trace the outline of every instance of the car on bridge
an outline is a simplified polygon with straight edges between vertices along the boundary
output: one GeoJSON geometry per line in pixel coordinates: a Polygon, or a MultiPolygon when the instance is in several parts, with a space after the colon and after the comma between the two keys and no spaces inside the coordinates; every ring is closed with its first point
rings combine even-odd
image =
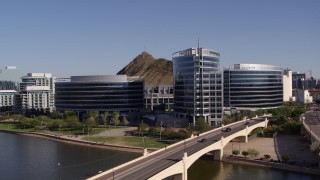
{"type": "Polygon", "coordinates": [[[231,130],[231,128],[229,127],[225,129],[225,132],[230,132],[231,130]]]}
{"type": "Polygon", "coordinates": [[[208,140],[206,138],[202,138],[199,142],[206,142],[208,140]]]}

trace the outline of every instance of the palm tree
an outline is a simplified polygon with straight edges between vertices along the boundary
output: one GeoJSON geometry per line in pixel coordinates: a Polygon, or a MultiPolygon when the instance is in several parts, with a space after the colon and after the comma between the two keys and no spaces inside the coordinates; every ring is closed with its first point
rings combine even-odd
{"type": "Polygon", "coordinates": [[[112,116],[112,120],[115,126],[116,128],[117,126],[120,122],[119,117],[119,112],[113,112],[112,116]]]}

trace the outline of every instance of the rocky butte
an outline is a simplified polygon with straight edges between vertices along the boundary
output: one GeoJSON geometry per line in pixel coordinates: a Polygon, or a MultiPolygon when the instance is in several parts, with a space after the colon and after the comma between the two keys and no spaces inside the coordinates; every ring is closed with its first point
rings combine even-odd
{"type": "Polygon", "coordinates": [[[139,55],[135,58],[127,65],[116,74],[118,75],[139,76],[143,77],[145,81],[145,85],[173,85],[172,72],[172,61],[162,58],[156,59],[151,55],[148,52],[144,51],[139,55]]]}

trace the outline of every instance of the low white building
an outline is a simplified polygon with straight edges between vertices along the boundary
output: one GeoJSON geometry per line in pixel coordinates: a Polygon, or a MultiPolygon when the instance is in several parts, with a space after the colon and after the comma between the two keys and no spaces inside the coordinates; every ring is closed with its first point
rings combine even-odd
{"type": "Polygon", "coordinates": [[[51,112],[55,107],[55,100],[54,96],[55,92],[55,82],[54,84],[55,78],[51,76],[53,75],[50,73],[28,73],[27,76],[23,76],[22,79],[21,77],[22,81],[20,84],[20,91],[16,98],[16,105],[15,107],[16,111],[19,111],[25,114],[27,110],[48,110],[51,112]]]}
{"type": "Polygon", "coordinates": [[[308,103],[312,103],[313,101],[313,99],[308,90],[298,89],[296,92],[296,101],[297,103],[301,103],[305,104],[308,103]]]}
{"type": "Polygon", "coordinates": [[[0,90],[0,107],[11,106],[15,105],[14,104],[14,100],[15,94],[18,92],[14,90],[0,90]]]}

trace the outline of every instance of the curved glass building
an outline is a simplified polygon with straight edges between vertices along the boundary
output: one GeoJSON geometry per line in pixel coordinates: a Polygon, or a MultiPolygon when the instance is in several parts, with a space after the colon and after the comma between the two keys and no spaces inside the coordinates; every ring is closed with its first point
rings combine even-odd
{"type": "Polygon", "coordinates": [[[272,108],[281,106],[283,102],[283,70],[281,67],[269,65],[259,64],[235,64],[234,68],[224,69],[224,103],[225,107],[240,109],[248,109],[252,110],[264,108],[272,108]]]}
{"type": "Polygon", "coordinates": [[[92,111],[115,112],[113,111],[122,112],[128,112],[141,111],[143,108],[143,96],[144,98],[143,89],[143,80],[139,77],[128,77],[125,75],[103,75],[101,76],[72,76],[69,80],[64,79],[56,83],[56,109],[60,111],[68,110],[79,111],[92,111]]]}
{"type": "Polygon", "coordinates": [[[219,62],[220,54],[217,52],[212,50],[201,48],[192,48],[174,53],[172,58],[173,64],[174,92],[174,109],[176,116],[187,118],[188,117],[193,117],[193,123],[195,123],[195,117],[203,116],[208,123],[214,126],[216,126],[220,124],[223,118],[222,81],[222,74],[219,70],[219,62]]]}

